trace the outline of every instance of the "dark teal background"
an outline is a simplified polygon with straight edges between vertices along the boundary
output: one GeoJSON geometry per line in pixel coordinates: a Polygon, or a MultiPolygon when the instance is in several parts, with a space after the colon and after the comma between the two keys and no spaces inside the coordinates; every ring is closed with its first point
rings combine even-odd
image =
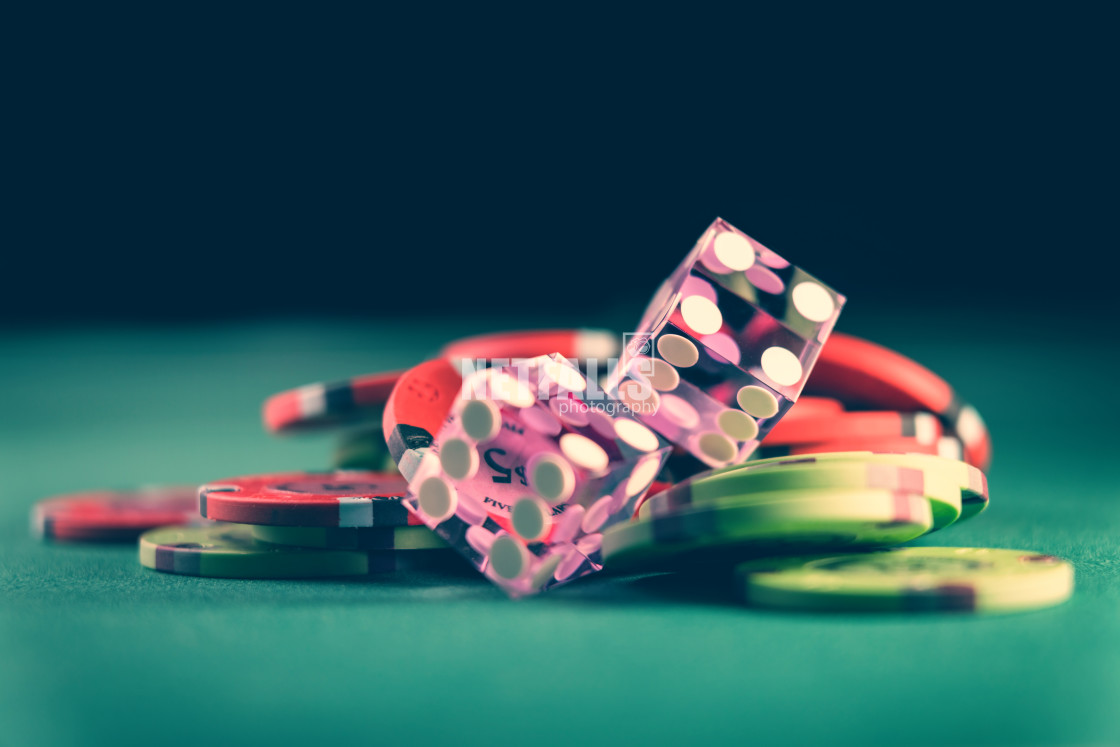
{"type": "Polygon", "coordinates": [[[1040,316],[871,314],[856,307],[842,317],[841,328],[897,348],[941,373],[981,410],[995,438],[989,511],[923,541],[932,544],[1021,548],[1057,554],[1075,562],[1078,588],[1072,601],[1058,608],[1003,617],[810,615],[751,610],[735,604],[723,579],[690,580],[669,576],[588,579],[534,599],[512,602],[481,579],[420,575],[372,581],[242,581],[179,577],[142,569],[132,547],[46,545],[28,538],[27,511],[41,497],[80,489],[164,482],[194,483],[240,474],[327,465],[330,439],[281,440],[267,436],[259,424],[259,403],[272,392],[307,382],[408,365],[454,336],[509,325],[511,320],[458,317],[437,323],[255,322],[152,328],[122,326],[0,334],[0,745],[431,743],[491,745],[513,740],[536,744],[1114,744],[1120,741],[1120,540],[1120,493],[1115,476],[1115,427],[1120,401],[1113,384],[1117,353],[1074,325],[1059,325],[1040,316]]]}
{"type": "Polygon", "coordinates": [[[728,12],[640,13],[598,7],[594,13],[464,8],[439,11],[401,5],[326,10],[222,8],[218,11],[74,9],[15,24],[3,165],[8,191],[2,237],[8,282],[0,296],[0,327],[95,321],[183,322],[324,314],[402,320],[425,314],[534,315],[566,306],[574,285],[581,306],[639,308],[711,221],[719,215],[851,297],[917,312],[951,303],[986,312],[1086,305],[1107,316],[1113,276],[1105,271],[1115,243],[1117,149],[1111,99],[1116,53],[1110,21],[1089,10],[895,8],[890,12],[841,6],[771,20],[780,7],[749,6],[751,18],[728,12]]]}

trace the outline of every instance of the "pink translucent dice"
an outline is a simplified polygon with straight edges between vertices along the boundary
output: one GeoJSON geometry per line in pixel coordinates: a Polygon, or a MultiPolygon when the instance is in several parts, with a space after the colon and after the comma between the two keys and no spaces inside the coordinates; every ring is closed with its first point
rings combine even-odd
{"type": "Polygon", "coordinates": [[[610,395],[625,401],[642,422],[709,466],[720,466],[744,460],[772,427],[795,402],[845,302],[846,298],[721,219],[716,220],[653,298],[606,386],[610,395]]]}
{"type": "Polygon", "coordinates": [[[616,522],[628,520],[673,448],[617,402],[602,398],[602,392],[588,393],[588,382],[578,369],[563,357],[551,354],[502,368],[480,371],[465,379],[463,391],[412,478],[406,504],[432,529],[465,556],[490,579],[513,596],[534,593],[601,569],[600,532],[616,522]]]}

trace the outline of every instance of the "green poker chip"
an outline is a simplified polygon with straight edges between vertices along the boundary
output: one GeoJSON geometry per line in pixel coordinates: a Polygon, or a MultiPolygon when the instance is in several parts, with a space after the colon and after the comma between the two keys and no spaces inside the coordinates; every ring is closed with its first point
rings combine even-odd
{"type": "Polygon", "coordinates": [[[151,530],[140,537],[140,562],[145,567],[164,572],[185,575],[228,578],[310,578],[360,576],[409,570],[431,570],[462,567],[464,560],[450,549],[417,551],[319,549],[271,544],[255,540],[251,526],[236,524],[218,524],[206,527],[172,526],[151,530]]]}
{"type": "Polygon", "coordinates": [[[254,525],[250,527],[254,539],[259,541],[279,545],[328,549],[369,550],[431,550],[448,548],[447,543],[426,526],[348,528],[326,527],[297,527],[254,525]]]}
{"type": "Polygon", "coordinates": [[[714,504],[734,505],[757,502],[760,496],[776,492],[812,490],[831,491],[858,490],[889,490],[906,492],[924,496],[930,502],[934,529],[948,525],[959,517],[961,510],[961,490],[954,482],[952,473],[938,465],[910,466],[872,461],[820,461],[802,459],[770,464],[760,464],[686,481],[650,497],[638,512],[642,517],[672,514],[683,508],[714,504]]]}
{"type": "Polygon", "coordinates": [[[753,605],[785,609],[816,611],[965,611],[994,613],[1038,609],[1063,603],[1073,594],[1075,571],[1069,562],[1053,556],[1018,550],[956,547],[914,547],[848,555],[766,559],[744,563],[736,568],[737,583],[746,602],[753,605]]]}
{"type": "Polygon", "coordinates": [[[987,478],[980,469],[962,461],[934,455],[907,453],[889,453],[865,451],[847,451],[795,456],[785,456],[754,460],[702,473],[673,487],[680,493],[686,486],[700,481],[718,478],[744,471],[751,471],[770,466],[790,467],[817,464],[855,463],[893,465],[922,471],[924,480],[939,497],[930,497],[935,519],[935,528],[941,528],[950,522],[953,505],[960,503],[958,522],[973,517],[987,508],[989,501],[987,478]],[[959,500],[955,501],[944,493],[949,482],[959,490],[959,500]]]}
{"type": "Polygon", "coordinates": [[[603,533],[602,548],[605,565],[611,569],[663,568],[670,569],[705,564],[731,563],[749,557],[868,548],[900,544],[920,536],[932,527],[930,504],[924,497],[904,492],[881,490],[851,490],[847,491],[805,490],[766,494],[749,504],[726,506],[716,504],[683,509],[667,515],[647,517],[614,526],[603,533]]]}

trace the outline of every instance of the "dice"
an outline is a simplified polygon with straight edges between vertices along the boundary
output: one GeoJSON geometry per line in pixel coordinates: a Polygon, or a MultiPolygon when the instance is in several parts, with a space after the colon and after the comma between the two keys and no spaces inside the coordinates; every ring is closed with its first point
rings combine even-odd
{"type": "Polygon", "coordinates": [[[629,519],[670,453],[671,444],[642,423],[624,405],[603,395],[566,359],[556,353],[477,372],[465,379],[461,394],[409,482],[406,504],[431,528],[511,596],[531,594],[601,569],[600,532],[615,523],[629,519]]]}
{"type": "Polygon", "coordinates": [[[846,298],[719,218],[704,233],[690,253],[654,296],[605,387],[610,395],[626,403],[637,419],[710,467],[721,466],[745,460],[771,428],[795,402],[845,302],[846,298]]]}

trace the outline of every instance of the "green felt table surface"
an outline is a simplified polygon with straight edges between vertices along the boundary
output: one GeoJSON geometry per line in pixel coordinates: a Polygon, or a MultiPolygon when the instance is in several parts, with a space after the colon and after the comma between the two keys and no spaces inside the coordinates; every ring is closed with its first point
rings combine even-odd
{"type": "Polygon", "coordinates": [[[537,598],[513,602],[481,578],[418,574],[371,581],[242,581],[170,576],[140,567],[134,546],[47,545],[29,538],[27,513],[37,498],[88,488],[205,481],[240,474],[328,466],[330,438],[273,439],[261,430],[258,406],[269,393],[300,384],[409,365],[451,337],[510,324],[509,320],[394,323],[273,321],[201,326],[0,331],[0,745],[139,744],[569,744],[1120,744],[1120,488],[1116,479],[1117,353],[1085,332],[1006,318],[971,319],[884,315],[844,318],[840,327],[899,349],[941,373],[982,411],[995,438],[990,510],[921,543],[1022,548],[1061,555],[1076,564],[1077,592],[1063,607],[1015,615],[811,615],[747,609],[735,603],[724,582],[667,575],[586,579],[537,598]]]}

